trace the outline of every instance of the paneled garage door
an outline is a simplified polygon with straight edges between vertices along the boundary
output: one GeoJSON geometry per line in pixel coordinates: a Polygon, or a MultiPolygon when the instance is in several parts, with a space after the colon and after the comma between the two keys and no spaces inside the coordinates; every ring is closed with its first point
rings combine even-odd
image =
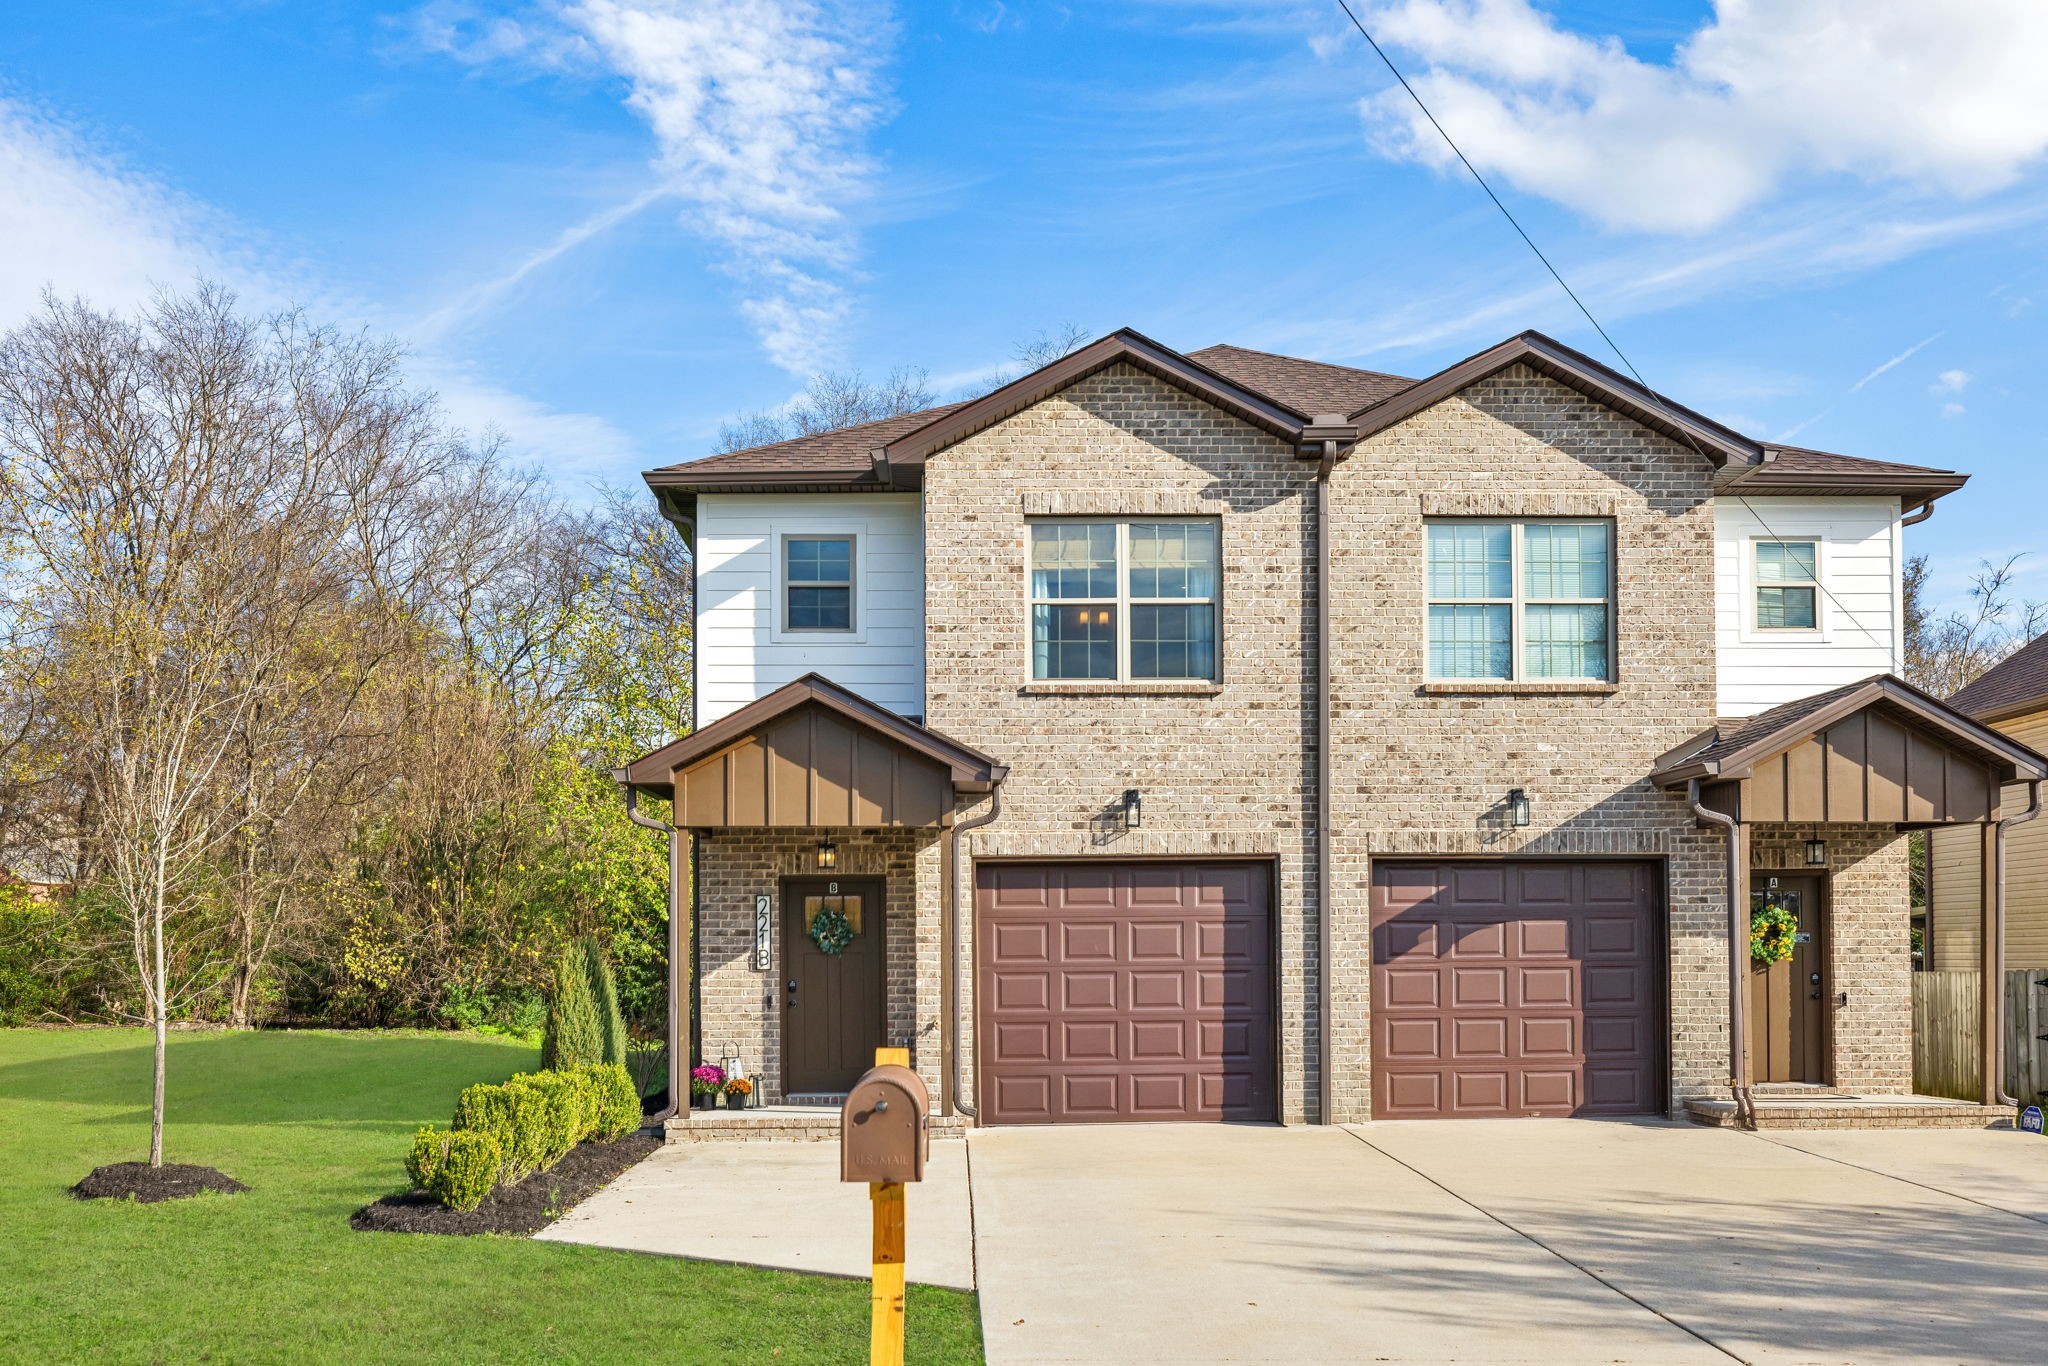
{"type": "Polygon", "coordinates": [[[1275,1110],[1269,871],[1253,864],[1106,864],[982,865],[977,871],[978,1039],[983,1117],[991,1123],[1270,1120],[1275,1110]]]}
{"type": "Polygon", "coordinates": [[[1374,1116],[1380,1118],[1635,1114],[1658,1110],[1664,1018],[1660,966],[1662,946],[1655,865],[1611,862],[1451,862],[1377,864],[1374,872],[1372,1008],[1374,1116]]]}

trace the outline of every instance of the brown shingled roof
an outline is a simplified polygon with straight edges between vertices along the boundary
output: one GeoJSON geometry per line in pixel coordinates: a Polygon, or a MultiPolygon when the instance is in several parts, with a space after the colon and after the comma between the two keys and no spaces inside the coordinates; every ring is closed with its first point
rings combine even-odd
{"type": "Polygon", "coordinates": [[[1405,377],[1220,344],[1187,353],[1189,358],[1241,385],[1264,394],[1308,415],[1349,413],[1405,389],[1416,381],[1405,377]]]}
{"type": "Polygon", "coordinates": [[[858,475],[870,470],[872,450],[948,414],[962,405],[953,403],[819,433],[662,467],[653,474],[683,473],[693,477],[795,473],[858,475]]]}
{"type": "Polygon", "coordinates": [[[2048,634],[2035,639],[1954,694],[1949,700],[1950,706],[1979,719],[1998,718],[2039,707],[2048,707],[2048,634]]]}

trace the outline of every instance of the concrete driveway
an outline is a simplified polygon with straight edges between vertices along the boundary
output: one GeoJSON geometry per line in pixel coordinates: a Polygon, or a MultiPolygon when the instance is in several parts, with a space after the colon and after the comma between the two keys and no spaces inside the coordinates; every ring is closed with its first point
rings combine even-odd
{"type": "Polygon", "coordinates": [[[1346,1130],[1173,1126],[984,1131],[971,1138],[977,1275],[990,1366],[1020,1363],[1375,1362],[2040,1362],[2048,1346],[2048,1141],[2010,1131],[1806,1133],[1760,1137],[1682,1124],[1567,1121],[1375,1124],[1346,1130]]]}

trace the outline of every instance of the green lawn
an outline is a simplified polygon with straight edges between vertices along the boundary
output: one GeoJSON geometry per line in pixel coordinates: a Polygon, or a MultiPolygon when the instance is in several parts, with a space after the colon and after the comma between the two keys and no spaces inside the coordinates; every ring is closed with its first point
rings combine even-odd
{"type": "MultiPolygon", "coordinates": [[[[422,1122],[445,1122],[460,1087],[536,1066],[534,1049],[496,1039],[446,1034],[282,1032],[174,1036],[170,1051],[166,1161],[214,1165],[253,1189],[153,1206],[73,1200],[66,1188],[99,1164],[147,1157],[150,1048],[141,1031],[0,1031],[0,1361],[211,1362],[497,1362],[502,1361],[865,1362],[866,1284],[507,1238],[458,1238],[355,1233],[346,1222],[355,1208],[405,1185],[401,1161],[409,1134],[422,1122]]],[[[913,1287],[909,1303],[911,1361],[980,1363],[979,1327],[972,1295],[913,1287]]]]}

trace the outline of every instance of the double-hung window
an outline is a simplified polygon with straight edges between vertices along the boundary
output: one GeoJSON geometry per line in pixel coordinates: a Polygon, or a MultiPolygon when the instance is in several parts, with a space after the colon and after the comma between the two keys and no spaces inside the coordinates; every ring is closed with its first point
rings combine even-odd
{"type": "Polygon", "coordinates": [[[1756,628],[1763,631],[1818,631],[1819,545],[1816,540],[1758,540],[1754,542],[1754,620],[1756,628]]]}
{"type": "Polygon", "coordinates": [[[1030,526],[1031,677],[1036,680],[1129,681],[1213,681],[1217,676],[1216,654],[1220,571],[1218,524],[1212,520],[1061,520],[1034,521],[1030,526]]]}
{"type": "Polygon", "coordinates": [[[1432,680],[1562,681],[1611,681],[1614,673],[1612,639],[1613,527],[1609,521],[1583,519],[1530,521],[1446,519],[1427,522],[1427,673],[1432,680]]]}
{"type": "Polygon", "coordinates": [[[783,537],[783,630],[787,632],[851,632],[855,629],[854,608],[855,542],[851,535],[790,534],[783,537]]]}

